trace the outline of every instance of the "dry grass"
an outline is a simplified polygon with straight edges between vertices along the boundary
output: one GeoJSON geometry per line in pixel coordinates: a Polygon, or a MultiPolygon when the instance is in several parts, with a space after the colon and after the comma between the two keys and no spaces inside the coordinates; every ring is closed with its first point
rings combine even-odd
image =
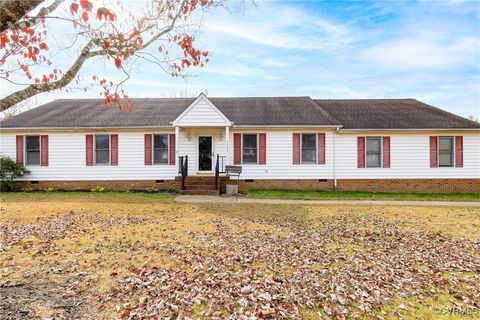
{"type": "MultiPolygon", "coordinates": [[[[198,240],[192,235],[200,232],[209,234],[215,230],[214,220],[222,220],[226,226],[234,227],[239,234],[250,232],[270,232],[274,240],[291,235],[291,230],[283,226],[283,222],[294,216],[306,228],[322,228],[322,218],[350,214],[379,217],[398,226],[403,230],[436,232],[455,238],[465,237],[470,240],[480,240],[480,210],[475,208],[379,207],[366,207],[240,204],[177,204],[167,196],[123,194],[52,194],[5,194],[1,196],[0,225],[14,230],[27,229],[17,242],[0,252],[0,284],[22,283],[41,280],[56,283],[68,281],[82,273],[76,291],[87,293],[89,303],[96,305],[97,298],[110,290],[123,277],[127,276],[129,269],[150,266],[165,268],[183,265],[171,255],[171,248],[199,245],[198,240]],[[27,227],[46,228],[47,224],[50,228],[31,231],[27,227]],[[58,234],[51,231],[63,228],[58,234]]],[[[392,319],[398,316],[396,306],[401,302],[409,305],[402,315],[407,317],[431,319],[436,318],[431,308],[425,306],[445,306],[451,297],[445,294],[420,304],[415,301],[400,298],[383,309],[384,316],[392,319]]],[[[363,247],[338,240],[330,245],[348,257],[363,247]]],[[[315,319],[318,311],[309,309],[301,312],[304,317],[315,319]]],[[[109,310],[115,309],[107,303],[105,316],[119,315],[109,310]]],[[[368,230],[374,226],[366,224],[357,228],[368,230]]],[[[285,274],[296,271],[289,266],[284,269],[285,274]]],[[[5,233],[1,233],[0,244],[5,241],[5,233]]],[[[192,315],[200,314],[201,304],[192,315]]],[[[464,319],[451,316],[444,319],[464,319]]]]}

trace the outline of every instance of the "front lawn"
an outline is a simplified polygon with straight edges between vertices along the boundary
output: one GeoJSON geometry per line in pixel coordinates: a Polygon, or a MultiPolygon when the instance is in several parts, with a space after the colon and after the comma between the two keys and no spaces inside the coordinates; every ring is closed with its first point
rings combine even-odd
{"type": "Polygon", "coordinates": [[[1,195],[0,224],[0,297],[0,319],[60,318],[77,319],[140,319],[189,317],[195,319],[226,318],[302,318],[307,319],[356,317],[367,319],[380,316],[385,319],[411,318],[434,319],[472,319],[476,317],[440,313],[457,306],[477,315],[480,292],[480,209],[456,207],[424,207],[280,205],[218,203],[200,204],[174,203],[168,195],[109,193],[14,193],[1,195]]]}
{"type": "Polygon", "coordinates": [[[294,199],[309,200],[394,200],[429,201],[480,201],[480,194],[464,194],[460,193],[450,194],[438,194],[416,193],[395,193],[373,192],[336,191],[310,190],[251,190],[247,192],[247,197],[258,198],[294,199]]]}

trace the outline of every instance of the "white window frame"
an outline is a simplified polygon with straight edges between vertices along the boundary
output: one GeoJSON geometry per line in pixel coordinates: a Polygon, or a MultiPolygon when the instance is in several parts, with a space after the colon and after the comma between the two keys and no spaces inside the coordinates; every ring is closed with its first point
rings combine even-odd
{"type": "Polygon", "coordinates": [[[109,133],[103,133],[99,134],[94,134],[93,145],[93,149],[94,165],[97,166],[107,166],[111,165],[111,134],[109,133]],[[108,141],[109,145],[108,150],[108,163],[97,163],[97,159],[96,155],[97,151],[96,144],[96,137],[99,136],[104,136],[102,135],[107,135],[108,137],[108,141]]]}
{"type": "Polygon", "coordinates": [[[258,165],[259,163],[259,135],[257,131],[257,133],[253,133],[247,132],[241,134],[241,161],[242,165],[258,165]],[[250,162],[245,163],[244,160],[243,156],[244,146],[244,135],[256,135],[256,163],[250,162]]]}
{"type": "Polygon", "coordinates": [[[164,133],[153,133],[152,136],[152,142],[151,140],[152,146],[151,145],[152,152],[152,165],[161,165],[161,166],[165,165],[169,165],[170,155],[170,133],[164,133]],[[166,135],[167,137],[167,162],[165,163],[155,163],[155,135],[166,135]]]}
{"type": "Polygon", "coordinates": [[[29,135],[24,135],[24,165],[27,166],[40,166],[42,162],[41,157],[42,152],[41,139],[41,135],[37,134],[31,134],[29,135]],[[37,137],[38,135],[39,141],[39,163],[37,164],[28,164],[27,142],[27,137],[37,137]]]}
{"type": "Polygon", "coordinates": [[[438,164],[438,168],[453,168],[455,167],[456,155],[456,141],[455,136],[437,136],[437,154],[438,164]],[[440,138],[450,138],[452,141],[452,161],[451,165],[441,165],[440,162],[440,138]]]}
{"type": "Polygon", "coordinates": [[[366,136],[365,139],[365,155],[364,153],[365,161],[365,168],[376,169],[383,168],[383,136],[366,136]],[[375,167],[369,166],[368,165],[367,157],[368,151],[368,139],[379,139],[380,141],[380,150],[379,155],[380,161],[379,166],[373,166],[375,167]]]}
{"type": "Polygon", "coordinates": [[[301,132],[300,135],[300,164],[307,165],[314,165],[318,163],[318,136],[317,132],[301,132]],[[304,163],[303,160],[303,135],[306,134],[313,134],[315,137],[315,161],[313,162],[308,162],[304,163]]]}

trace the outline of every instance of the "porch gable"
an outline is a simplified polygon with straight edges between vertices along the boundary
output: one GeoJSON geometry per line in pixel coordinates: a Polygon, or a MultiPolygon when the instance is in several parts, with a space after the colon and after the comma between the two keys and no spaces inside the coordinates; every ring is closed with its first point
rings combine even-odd
{"type": "Polygon", "coordinates": [[[172,122],[172,125],[176,127],[203,127],[226,126],[231,126],[233,123],[202,93],[201,93],[197,99],[183,112],[172,122]]]}

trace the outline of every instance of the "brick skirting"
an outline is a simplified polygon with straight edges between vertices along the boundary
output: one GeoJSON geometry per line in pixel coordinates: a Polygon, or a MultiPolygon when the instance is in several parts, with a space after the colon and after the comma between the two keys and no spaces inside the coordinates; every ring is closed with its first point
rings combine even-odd
{"type": "MultiPolygon", "coordinates": [[[[337,182],[337,190],[348,191],[391,192],[447,193],[480,193],[480,179],[339,179],[337,182]]],[[[30,181],[21,182],[21,188],[31,188],[35,190],[45,190],[49,188],[53,188],[57,190],[90,190],[96,187],[100,186],[104,187],[108,190],[145,190],[149,188],[154,188],[159,190],[180,191],[181,182],[178,177],[176,180],[165,180],[161,181],[151,180],[106,180],[102,181],[98,180],[94,181],[38,181],[38,183],[34,183],[30,181]]],[[[262,179],[246,180],[240,179],[239,186],[240,191],[246,191],[252,189],[279,189],[302,190],[334,190],[334,179],[323,180],[315,179],[262,179]]],[[[220,186],[223,193],[225,190],[225,185],[229,179],[222,177],[220,179],[220,186]]],[[[231,183],[236,183],[236,179],[231,183]]]]}
{"type": "MultiPolygon", "coordinates": [[[[268,179],[254,179],[253,181],[245,180],[239,180],[239,191],[246,191],[252,189],[277,189],[300,190],[333,190],[335,180],[331,179],[268,179]]],[[[232,180],[236,183],[235,179],[232,180]]]]}
{"type": "Polygon", "coordinates": [[[150,188],[153,188],[164,191],[180,191],[181,181],[177,179],[175,180],[106,180],[84,181],[38,181],[38,183],[30,181],[21,182],[21,188],[31,188],[35,190],[45,190],[49,188],[52,188],[56,190],[79,191],[89,191],[99,186],[103,187],[107,190],[117,190],[121,191],[130,190],[146,190],[150,188]]]}
{"type": "Polygon", "coordinates": [[[382,192],[406,192],[429,193],[480,193],[480,179],[339,179],[337,182],[337,190],[348,191],[359,191],[382,192]]]}

